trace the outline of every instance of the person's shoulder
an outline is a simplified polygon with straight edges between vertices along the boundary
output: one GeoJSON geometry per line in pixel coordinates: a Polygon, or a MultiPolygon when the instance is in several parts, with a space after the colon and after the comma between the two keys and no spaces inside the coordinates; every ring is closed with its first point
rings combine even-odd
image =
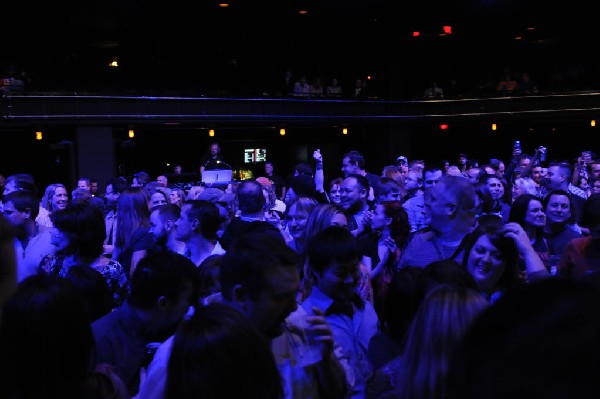
{"type": "Polygon", "coordinates": [[[431,228],[425,228],[420,230],[416,231],[413,237],[413,240],[426,241],[432,241],[435,237],[435,236],[434,232],[429,229],[431,228]]]}
{"type": "Polygon", "coordinates": [[[272,224],[266,221],[246,221],[239,218],[234,218],[226,227],[220,240],[220,242],[225,251],[227,251],[230,244],[233,240],[247,234],[270,234],[284,241],[284,239],[279,229],[272,224]]]}
{"type": "Polygon", "coordinates": [[[366,173],[365,177],[370,181],[374,181],[378,182],[380,178],[380,176],[371,172],[366,172],[366,173]]]}
{"type": "Polygon", "coordinates": [[[592,241],[592,237],[590,236],[584,236],[580,237],[572,238],[567,244],[564,250],[571,249],[579,250],[583,249],[589,245],[592,241]]]}
{"type": "Polygon", "coordinates": [[[52,227],[43,225],[37,224],[37,234],[34,236],[48,236],[48,238],[50,238],[52,227]]]}
{"type": "Polygon", "coordinates": [[[102,336],[112,335],[116,331],[115,326],[121,317],[121,315],[124,311],[123,306],[113,311],[102,316],[96,320],[91,323],[91,328],[94,335],[97,339],[102,336]]]}
{"type": "Polygon", "coordinates": [[[409,198],[405,200],[402,204],[404,206],[419,205],[424,206],[424,195],[416,195],[414,196],[409,198]]]}

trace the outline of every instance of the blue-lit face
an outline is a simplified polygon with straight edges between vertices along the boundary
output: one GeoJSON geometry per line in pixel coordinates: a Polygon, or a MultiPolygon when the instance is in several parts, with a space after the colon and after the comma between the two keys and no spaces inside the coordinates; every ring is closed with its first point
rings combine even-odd
{"type": "Polygon", "coordinates": [[[359,259],[354,262],[341,264],[336,262],[327,267],[321,274],[315,273],[316,284],[320,291],[321,291],[329,297],[336,301],[345,302],[349,300],[354,292],[360,278],[359,259]]]}
{"type": "Polygon", "coordinates": [[[346,177],[351,174],[358,173],[359,169],[357,164],[353,164],[351,163],[349,158],[345,156],[342,162],[342,166],[341,170],[344,174],[345,178],[346,177]]]}
{"type": "Polygon", "coordinates": [[[534,199],[529,202],[527,211],[525,214],[524,222],[526,226],[538,228],[544,227],[546,222],[546,216],[542,205],[540,201],[534,199]]]}
{"type": "Polygon", "coordinates": [[[487,235],[482,235],[475,243],[468,254],[467,269],[474,279],[481,291],[490,293],[495,289],[496,285],[502,276],[506,269],[506,265],[501,253],[492,243],[487,235]]]}
{"type": "Polygon", "coordinates": [[[301,239],[304,237],[309,214],[305,211],[299,210],[296,203],[293,203],[286,215],[285,219],[291,235],[296,239],[301,239]]]}
{"type": "Polygon", "coordinates": [[[344,210],[349,210],[360,206],[360,205],[366,197],[367,193],[357,181],[354,177],[350,177],[343,180],[340,190],[341,198],[341,205],[344,210]]]}
{"type": "Polygon", "coordinates": [[[340,204],[341,202],[341,193],[340,189],[341,189],[340,185],[334,183],[331,187],[329,194],[331,202],[335,204],[340,204]]]}
{"type": "Polygon", "coordinates": [[[547,202],[546,209],[546,215],[548,222],[553,223],[567,223],[571,215],[570,201],[568,197],[564,195],[551,195],[547,202]]]}

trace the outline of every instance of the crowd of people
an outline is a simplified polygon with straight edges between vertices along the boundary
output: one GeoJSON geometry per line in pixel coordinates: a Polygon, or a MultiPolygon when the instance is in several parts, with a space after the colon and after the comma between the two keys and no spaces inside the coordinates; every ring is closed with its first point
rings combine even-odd
{"type": "MultiPolygon", "coordinates": [[[[298,163],[289,179],[277,175],[274,164],[266,161],[262,175],[251,179],[183,188],[169,182],[168,175],[151,176],[141,171],[129,179],[119,175],[104,183],[82,176],[73,190],[61,181],[39,191],[34,176],[22,172],[4,179],[0,223],[0,370],[3,394],[10,398],[234,398],[472,398],[539,397],[596,397],[600,391],[596,381],[600,319],[594,308],[600,301],[600,161],[592,151],[583,150],[576,163],[545,160],[545,147],[525,155],[517,145],[510,160],[491,159],[484,165],[465,154],[434,164],[399,156],[380,171],[370,170],[362,152],[355,150],[343,154],[338,172],[324,170],[323,153],[316,149],[310,162],[298,163]]],[[[212,154],[201,161],[201,173],[223,163],[217,143],[212,154]]]]}

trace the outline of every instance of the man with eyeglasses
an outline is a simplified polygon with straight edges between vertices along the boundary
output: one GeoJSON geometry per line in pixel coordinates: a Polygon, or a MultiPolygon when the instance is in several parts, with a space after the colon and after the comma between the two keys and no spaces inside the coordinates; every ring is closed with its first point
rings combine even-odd
{"type": "MultiPolygon", "coordinates": [[[[425,207],[425,195],[421,195],[410,198],[403,203],[403,207],[407,211],[411,235],[417,231],[429,226],[430,221],[427,215],[425,207]]],[[[436,165],[429,165],[425,171],[424,188],[425,192],[430,188],[435,186],[443,174],[443,173],[440,167],[436,165]]]]}
{"type": "Polygon", "coordinates": [[[447,175],[440,178],[434,186],[426,190],[425,199],[425,209],[430,220],[428,229],[416,232],[409,242],[398,263],[399,268],[410,266],[423,267],[434,261],[452,259],[460,263],[465,250],[460,245],[463,239],[475,227],[477,207],[476,195],[474,187],[465,177],[447,175]]]}
{"type": "Polygon", "coordinates": [[[409,170],[405,178],[404,183],[404,195],[401,199],[402,204],[408,200],[408,199],[419,196],[423,195],[423,191],[422,187],[423,183],[423,176],[422,172],[414,170],[409,170]]]}

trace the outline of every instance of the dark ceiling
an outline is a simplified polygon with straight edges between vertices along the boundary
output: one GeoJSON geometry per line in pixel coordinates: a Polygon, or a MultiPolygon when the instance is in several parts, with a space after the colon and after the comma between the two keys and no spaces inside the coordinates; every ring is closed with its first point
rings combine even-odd
{"type": "Polygon", "coordinates": [[[454,77],[471,87],[497,79],[505,67],[518,71],[528,71],[540,85],[574,69],[596,69],[594,45],[598,38],[597,27],[593,21],[592,2],[580,0],[430,0],[409,2],[396,0],[231,0],[229,8],[220,8],[214,0],[195,2],[176,0],[165,3],[121,0],[108,0],[101,2],[42,2],[33,6],[27,2],[9,2],[3,5],[3,22],[0,27],[3,40],[0,66],[14,65],[27,74],[29,89],[41,91],[185,91],[210,95],[218,92],[254,95],[274,91],[285,70],[290,67],[296,75],[303,74],[310,78],[339,76],[346,85],[359,77],[371,75],[375,86],[385,94],[392,88],[401,96],[423,87],[432,79],[447,80],[454,77]],[[118,57],[121,67],[117,70],[106,65],[113,56],[118,57]],[[442,25],[452,25],[454,34],[441,37],[442,25]],[[412,31],[421,31],[421,38],[412,38],[412,31]],[[299,15],[299,9],[308,9],[308,15],[299,15]]]}

